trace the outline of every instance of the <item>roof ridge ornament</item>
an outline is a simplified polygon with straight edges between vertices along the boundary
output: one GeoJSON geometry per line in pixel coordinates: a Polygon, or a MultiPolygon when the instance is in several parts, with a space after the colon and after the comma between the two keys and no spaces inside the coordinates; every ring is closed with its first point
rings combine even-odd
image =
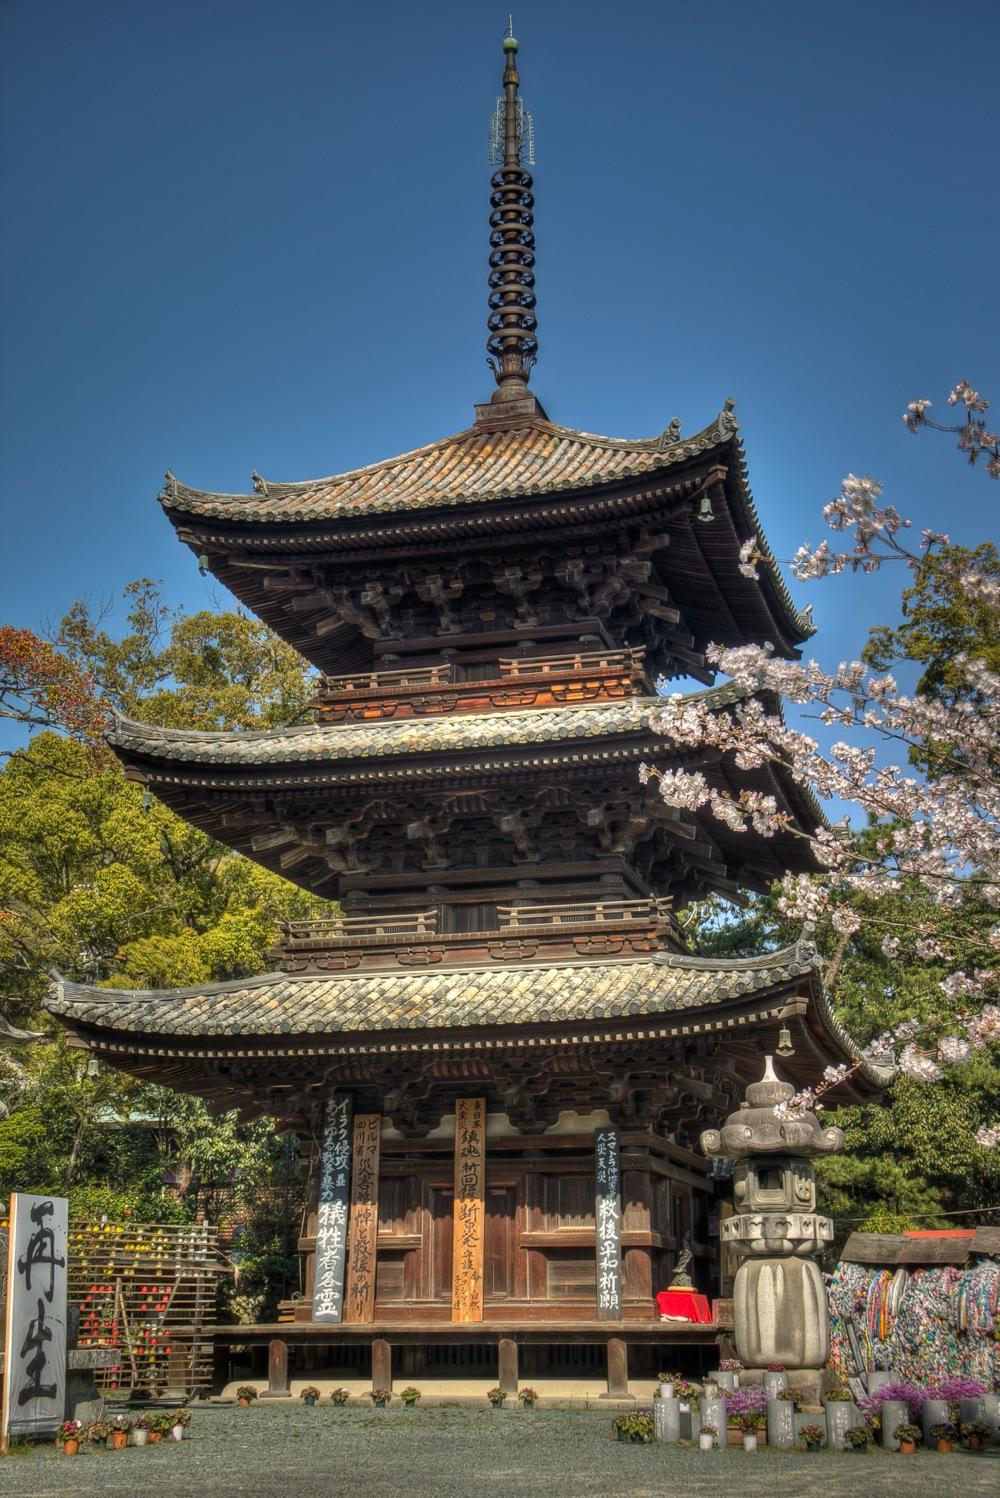
{"type": "Polygon", "coordinates": [[[489,406],[477,406],[477,425],[484,426],[520,424],[544,413],[528,391],[528,382],[538,349],[534,266],[533,179],[526,165],[534,163],[533,121],[519,96],[518,45],[511,26],[502,43],[505,57],[503,92],[490,126],[491,158],[498,166],[491,179],[491,193],[487,361],[493,371],[498,387],[489,406]]]}

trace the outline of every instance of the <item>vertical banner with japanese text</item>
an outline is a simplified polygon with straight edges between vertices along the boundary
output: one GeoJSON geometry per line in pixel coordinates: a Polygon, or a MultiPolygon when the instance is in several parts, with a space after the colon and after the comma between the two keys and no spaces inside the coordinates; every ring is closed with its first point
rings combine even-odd
{"type": "Polygon", "coordinates": [[[452,1322],[478,1322],[483,1320],[483,1286],[485,1235],[485,1173],[486,1099],[460,1099],[456,1105],[454,1181],[452,1296],[452,1322]]]}
{"type": "Polygon", "coordinates": [[[11,1196],[7,1275],[2,1422],[2,1446],[5,1451],[9,1437],[48,1435],[56,1431],[64,1419],[66,1390],[67,1244],[68,1215],[66,1199],[17,1193],[11,1196]]]}
{"type": "Polygon", "coordinates": [[[353,1135],[353,1154],[345,1319],[351,1322],[370,1322],[374,1320],[378,1215],[380,1146],[382,1118],[380,1114],[359,1114],[354,1118],[353,1135]]]}
{"type": "Polygon", "coordinates": [[[617,1128],[598,1128],[595,1133],[595,1212],[596,1234],[596,1294],[598,1319],[620,1320],[622,1315],[621,1260],[621,1200],[619,1136],[617,1128]]]}
{"type": "Polygon", "coordinates": [[[335,1097],[328,1100],[324,1107],[321,1135],[312,1316],[313,1321],[341,1322],[343,1311],[351,1156],[351,1103],[348,1097],[335,1097]]]}

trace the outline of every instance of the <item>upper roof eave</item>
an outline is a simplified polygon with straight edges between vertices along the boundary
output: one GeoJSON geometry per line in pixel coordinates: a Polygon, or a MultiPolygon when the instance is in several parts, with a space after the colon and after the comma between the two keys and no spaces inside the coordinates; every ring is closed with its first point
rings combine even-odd
{"type": "Polygon", "coordinates": [[[246,529],[272,544],[310,534],[318,528],[396,518],[402,522],[480,509],[485,505],[546,498],[571,491],[602,493],[626,483],[656,479],[693,461],[716,455],[727,468],[738,538],[756,540],[762,590],[769,596],[776,624],[794,646],[814,633],[810,617],[796,608],[767,542],[750,489],[745,450],[730,403],[701,431],[683,440],[668,432],[652,438],[620,439],[569,428],[538,418],[502,432],[485,432],[475,427],[390,459],[322,479],[293,483],[274,483],[254,475],[255,491],[248,494],[224,494],[190,488],[170,473],[159,498],[170,521],[181,533],[195,525],[243,529],[242,543],[250,544],[246,529]]]}

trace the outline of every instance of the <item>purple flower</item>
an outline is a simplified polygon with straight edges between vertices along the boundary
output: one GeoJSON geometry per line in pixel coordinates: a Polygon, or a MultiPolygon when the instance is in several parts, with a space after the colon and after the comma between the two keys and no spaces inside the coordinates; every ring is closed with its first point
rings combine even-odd
{"type": "Polygon", "coordinates": [[[902,1402],[907,1404],[911,1418],[915,1419],[919,1418],[922,1403],[928,1393],[923,1389],[903,1381],[884,1383],[875,1393],[861,1396],[856,1403],[868,1420],[880,1413],[880,1407],[883,1402],[902,1402]]]}
{"type": "Polygon", "coordinates": [[[981,1397],[989,1392],[987,1386],[977,1379],[961,1376],[956,1376],[943,1379],[929,1387],[925,1397],[932,1399],[950,1402],[956,1402],[962,1399],[973,1399],[981,1397]]]}
{"type": "Polygon", "coordinates": [[[727,1416],[731,1421],[742,1414],[765,1412],[768,1404],[767,1392],[762,1385],[751,1385],[726,1394],[725,1401],[727,1416]]]}

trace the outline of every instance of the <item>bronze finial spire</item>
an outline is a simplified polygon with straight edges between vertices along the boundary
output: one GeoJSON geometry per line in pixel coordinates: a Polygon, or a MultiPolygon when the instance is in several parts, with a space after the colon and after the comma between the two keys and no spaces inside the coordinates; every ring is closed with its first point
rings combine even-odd
{"type": "Polygon", "coordinates": [[[494,402],[515,401],[528,395],[527,384],[537,353],[535,297],[532,176],[523,163],[532,162],[531,121],[518,95],[520,81],[516,63],[518,44],[511,24],[504,42],[505,66],[503,76],[504,97],[498,104],[493,133],[493,158],[502,162],[492,176],[491,185],[488,360],[499,387],[493,398],[494,402]]]}

